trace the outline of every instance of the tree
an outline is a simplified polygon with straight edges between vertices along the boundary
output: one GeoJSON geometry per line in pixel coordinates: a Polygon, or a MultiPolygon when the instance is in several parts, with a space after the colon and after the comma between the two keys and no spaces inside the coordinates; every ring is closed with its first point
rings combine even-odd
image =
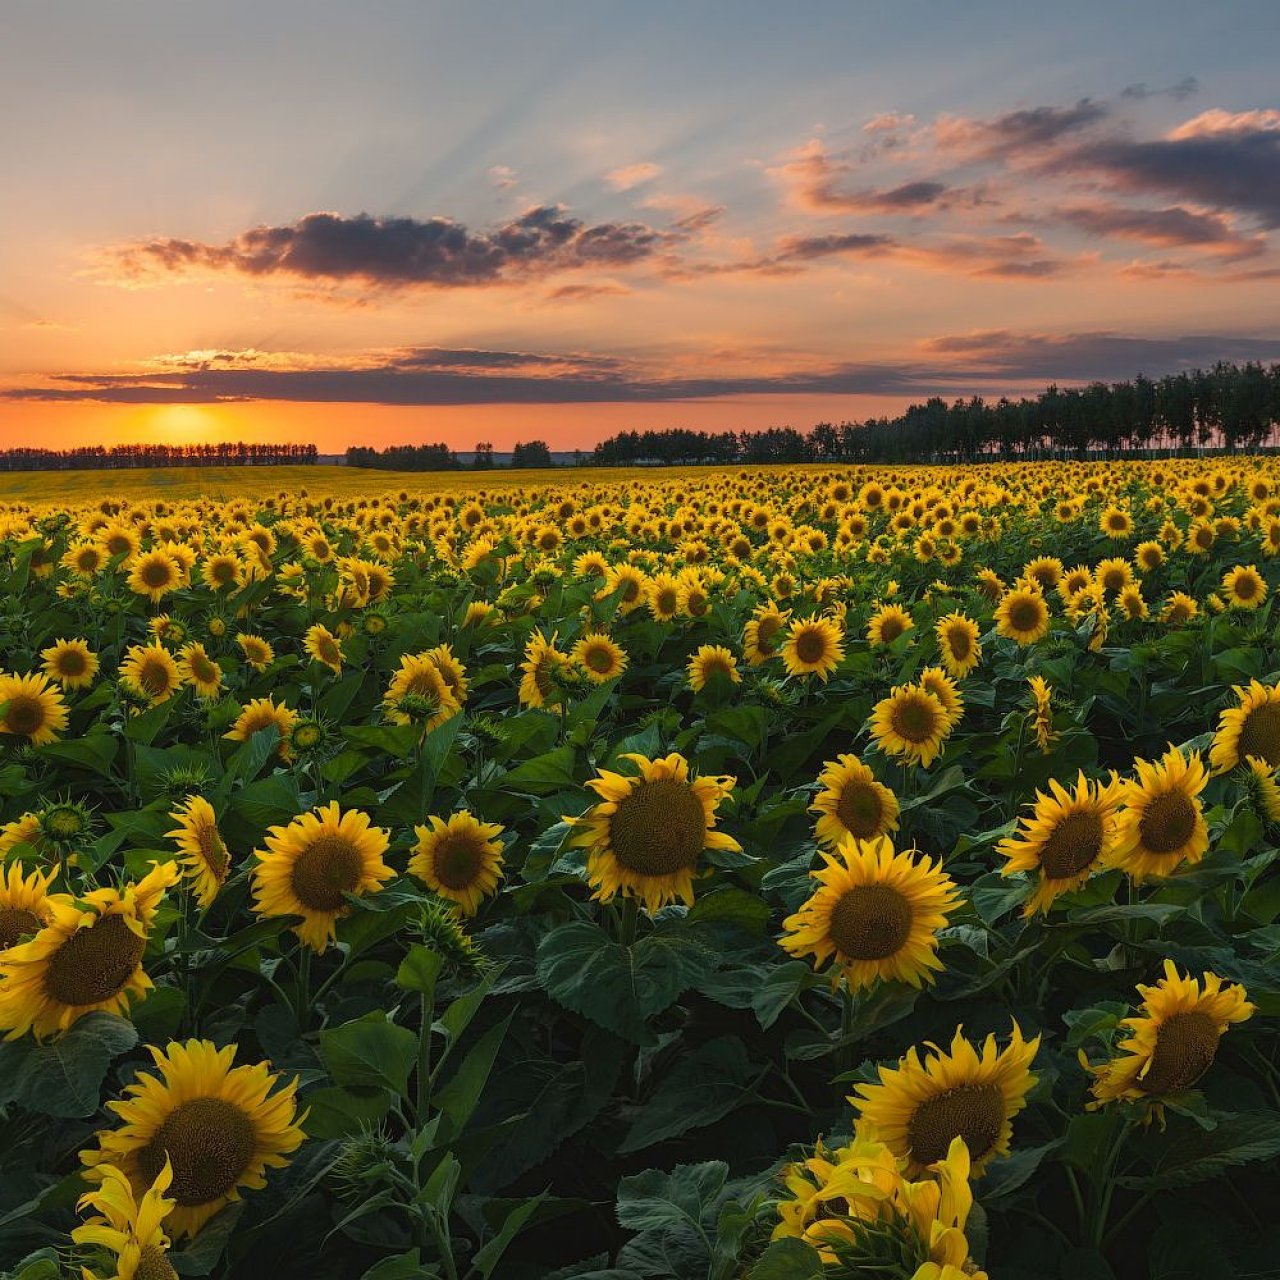
{"type": "Polygon", "coordinates": [[[525,443],[517,442],[514,446],[511,463],[512,468],[548,468],[554,465],[549,447],[545,441],[535,440],[525,443]]]}
{"type": "Polygon", "coordinates": [[[477,470],[491,470],[494,466],[494,445],[490,442],[478,442],[475,447],[473,467],[477,470]]]}

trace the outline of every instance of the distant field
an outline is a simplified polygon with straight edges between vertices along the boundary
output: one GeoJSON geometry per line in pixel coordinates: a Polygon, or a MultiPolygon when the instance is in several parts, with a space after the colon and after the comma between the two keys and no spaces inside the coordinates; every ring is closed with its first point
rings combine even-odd
{"type": "Polygon", "coordinates": [[[96,470],[57,472],[0,472],[0,501],[55,501],[71,505],[111,494],[141,500],[163,496],[183,498],[203,495],[218,499],[308,489],[316,493],[373,494],[403,490],[421,492],[492,490],[549,483],[570,484],[580,481],[603,483],[623,481],[641,476],[649,480],[674,475],[686,476],[723,469],[714,467],[557,469],[480,472],[438,472],[416,473],[360,469],[341,466],[299,466],[96,470]]]}

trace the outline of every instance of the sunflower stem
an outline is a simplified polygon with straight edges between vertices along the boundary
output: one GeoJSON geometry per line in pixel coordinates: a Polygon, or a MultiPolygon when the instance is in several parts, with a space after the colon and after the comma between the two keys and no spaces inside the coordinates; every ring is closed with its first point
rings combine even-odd
{"type": "Polygon", "coordinates": [[[416,1122],[419,1127],[425,1124],[431,1095],[431,1040],[434,1017],[434,987],[429,991],[422,992],[420,998],[420,1027],[416,1079],[416,1122]]]}
{"type": "Polygon", "coordinates": [[[297,984],[295,1008],[299,1028],[305,1031],[309,1021],[310,1005],[311,948],[300,939],[297,970],[297,984]]]}
{"type": "Polygon", "coordinates": [[[636,898],[628,896],[624,899],[621,917],[619,937],[622,946],[629,948],[634,944],[637,929],[638,917],[638,902],[636,898]]]}

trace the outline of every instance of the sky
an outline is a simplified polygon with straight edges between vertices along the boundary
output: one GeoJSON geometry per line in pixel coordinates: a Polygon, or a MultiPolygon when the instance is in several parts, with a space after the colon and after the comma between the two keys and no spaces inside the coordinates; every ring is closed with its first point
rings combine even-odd
{"type": "Polygon", "coordinates": [[[1280,3],[1127,0],[1053,5],[1014,0],[796,0],[507,0],[220,1],[46,0],[0,7],[0,447],[233,440],[314,442],[321,448],[443,441],[458,449],[538,438],[569,451],[623,429],[796,427],[889,414],[928,396],[1030,394],[1047,384],[1156,375],[1228,359],[1280,360],[1280,3]]]}

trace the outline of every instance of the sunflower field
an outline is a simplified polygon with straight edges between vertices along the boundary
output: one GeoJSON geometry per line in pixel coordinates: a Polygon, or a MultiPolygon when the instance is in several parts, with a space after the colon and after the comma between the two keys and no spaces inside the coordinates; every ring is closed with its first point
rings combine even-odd
{"type": "Polygon", "coordinates": [[[1209,1280],[1280,1275],[1280,619],[1280,461],[1235,457],[1168,462],[536,474],[509,483],[308,476],[278,493],[13,495],[0,500],[0,1273],[11,1278],[438,1280],[964,1280],[1209,1280]]]}

